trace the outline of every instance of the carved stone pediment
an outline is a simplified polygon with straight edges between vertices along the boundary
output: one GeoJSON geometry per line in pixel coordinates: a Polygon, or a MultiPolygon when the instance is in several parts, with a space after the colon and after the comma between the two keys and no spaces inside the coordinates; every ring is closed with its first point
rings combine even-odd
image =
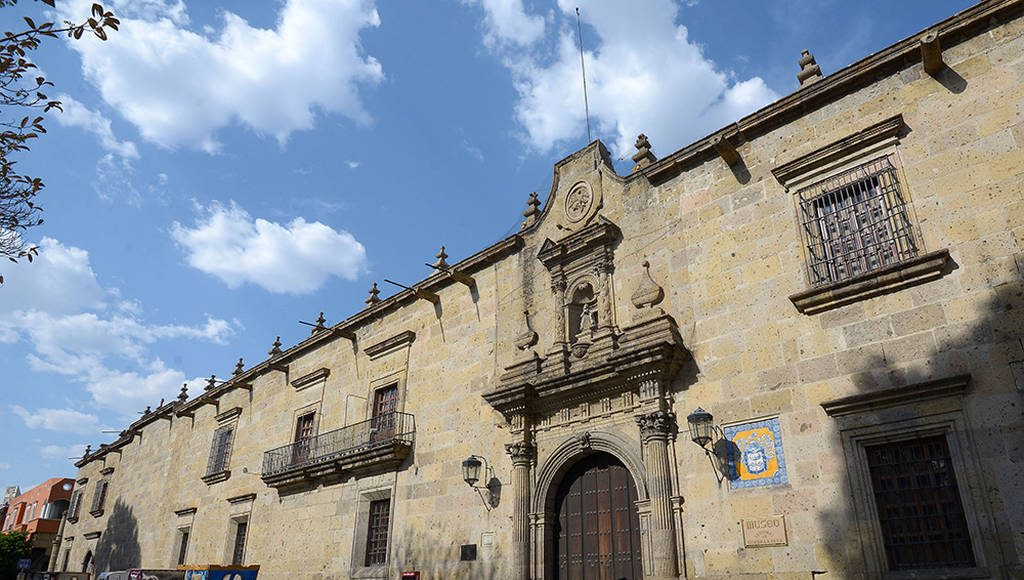
{"type": "Polygon", "coordinates": [[[596,264],[605,263],[611,264],[613,246],[622,234],[614,223],[599,215],[591,224],[557,241],[546,239],[542,245],[537,257],[549,271],[570,273],[574,270],[596,264]]]}
{"type": "Polygon", "coordinates": [[[496,387],[483,395],[484,399],[508,418],[518,415],[541,415],[604,397],[613,397],[628,391],[637,391],[641,399],[656,401],[666,397],[668,386],[688,355],[675,322],[669,314],[646,319],[624,329],[621,334],[598,337],[585,358],[577,359],[570,355],[567,347],[543,357],[538,355],[507,367],[496,387]]]}

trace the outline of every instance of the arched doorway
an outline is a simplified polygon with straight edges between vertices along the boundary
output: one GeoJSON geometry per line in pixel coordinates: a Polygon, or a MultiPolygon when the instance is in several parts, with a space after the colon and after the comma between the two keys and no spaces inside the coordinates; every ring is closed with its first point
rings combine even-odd
{"type": "Polygon", "coordinates": [[[556,523],[554,527],[554,550],[556,578],[560,580],[639,580],[642,576],[639,517],[636,510],[637,490],[631,474],[621,461],[606,453],[597,453],[585,457],[568,470],[557,489],[555,497],[556,523]]]}

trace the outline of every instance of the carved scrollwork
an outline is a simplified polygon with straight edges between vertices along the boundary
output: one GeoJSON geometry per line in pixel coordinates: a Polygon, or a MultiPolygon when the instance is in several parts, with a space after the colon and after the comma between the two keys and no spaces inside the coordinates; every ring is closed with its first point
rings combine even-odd
{"type": "Polygon", "coordinates": [[[514,342],[515,346],[520,350],[524,351],[535,345],[538,340],[538,335],[533,329],[531,325],[529,310],[523,309],[524,327],[514,342]]]}
{"type": "Polygon", "coordinates": [[[635,418],[641,434],[642,441],[645,442],[652,440],[667,440],[675,437],[677,430],[676,418],[674,412],[658,410],[635,418]]]}
{"type": "Polygon", "coordinates": [[[584,433],[577,434],[575,438],[581,449],[586,450],[590,450],[592,445],[591,438],[591,433],[588,431],[582,432],[584,433]]]}
{"type": "Polygon", "coordinates": [[[506,452],[510,457],[514,465],[529,464],[534,462],[536,458],[536,449],[534,445],[526,441],[519,441],[512,443],[504,445],[506,452]]]}

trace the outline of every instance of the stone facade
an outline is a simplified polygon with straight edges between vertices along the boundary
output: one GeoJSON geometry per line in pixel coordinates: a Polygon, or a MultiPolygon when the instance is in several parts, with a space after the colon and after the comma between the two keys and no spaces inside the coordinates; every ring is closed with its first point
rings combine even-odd
{"type": "Polygon", "coordinates": [[[559,569],[559,509],[572,468],[582,459],[607,456],[630,473],[644,578],[863,578],[940,577],[1017,578],[1024,576],[1024,430],[1022,426],[1024,295],[1024,2],[986,1],[917,35],[821,79],[813,74],[795,93],[684,149],[657,160],[644,137],[636,171],[618,176],[599,141],[559,162],[544,206],[531,195],[522,231],[460,262],[442,266],[437,274],[332,326],[315,328],[310,338],[203,390],[147,413],[112,444],[90,452],[77,465],[81,504],[66,525],[61,552],[76,570],[90,560],[98,570],[232,561],[241,522],[247,535],[240,559],[261,566],[261,578],[398,578],[401,572],[420,571],[422,578],[554,579],[559,569]],[[879,490],[867,451],[928,439],[949,449],[932,467],[951,467],[967,533],[967,561],[957,569],[894,573],[873,494],[879,490]],[[883,158],[906,206],[898,210],[909,252],[823,284],[814,280],[801,211],[826,207],[801,193],[883,158]],[[687,417],[698,406],[713,417],[705,450],[694,443],[687,417]],[[476,490],[463,481],[462,462],[470,455],[483,459],[476,490]],[[376,407],[402,414],[373,419],[376,407]]]}

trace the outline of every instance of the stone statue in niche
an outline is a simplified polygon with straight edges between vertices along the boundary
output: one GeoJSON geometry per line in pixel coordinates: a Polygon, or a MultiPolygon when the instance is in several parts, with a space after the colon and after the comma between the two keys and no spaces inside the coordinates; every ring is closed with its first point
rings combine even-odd
{"type": "Polygon", "coordinates": [[[568,306],[569,336],[570,342],[575,343],[589,338],[598,325],[598,314],[597,303],[594,290],[590,283],[583,283],[573,291],[571,301],[568,306]]]}

